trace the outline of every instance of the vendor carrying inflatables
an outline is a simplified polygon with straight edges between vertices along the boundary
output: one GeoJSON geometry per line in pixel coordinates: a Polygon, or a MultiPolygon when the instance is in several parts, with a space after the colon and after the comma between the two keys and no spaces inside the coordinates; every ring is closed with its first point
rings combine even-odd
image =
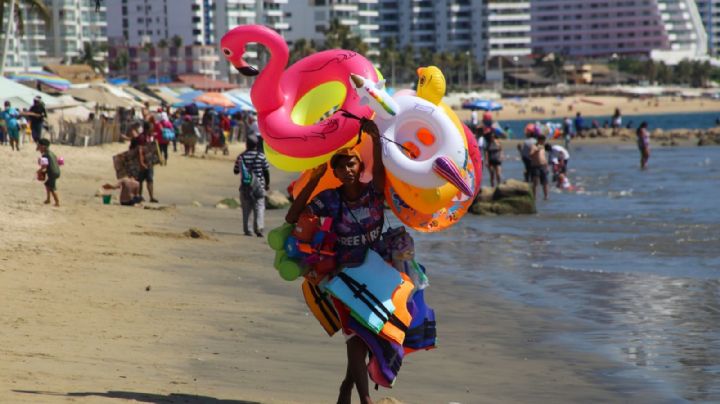
{"type": "MultiPolygon", "coordinates": [[[[384,205],[385,171],[381,154],[381,145],[377,126],[371,121],[363,121],[363,131],[369,134],[373,142],[373,180],[369,183],[360,183],[360,175],[364,167],[359,153],[352,149],[347,148],[339,150],[332,158],[330,164],[334,174],[342,184],[339,188],[326,190],[320,193],[308,204],[309,199],[327,169],[327,164],[322,164],[313,170],[310,182],[305,186],[290,208],[286,217],[286,223],[296,224],[303,211],[319,216],[334,218],[332,225],[334,231],[337,235],[336,250],[337,268],[360,265],[364,261],[367,252],[370,248],[382,255],[379,242],[384,222],[384,205]]],[[[347,350],[348,362],[346,375],[341,386],[338,402],[348,402],[354,385],[357,389],[362,402],[370,401],[368,385],[368,372],[365,362],[368,352],[368,348],[349,326],[349,311],[341,304],[335,301],[343,331],[347,338],[347,350]]]]}

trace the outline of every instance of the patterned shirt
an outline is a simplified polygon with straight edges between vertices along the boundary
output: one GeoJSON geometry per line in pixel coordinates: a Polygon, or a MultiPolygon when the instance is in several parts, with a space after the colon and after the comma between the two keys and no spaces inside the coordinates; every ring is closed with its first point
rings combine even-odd
{"type": "Polygon", "coordinates": [[[238,156],[234,166],[234,173],[237,174],[241,173],[241,162],[245,165],[246,169],[253,173],[262,185],[265,188],[265,181],[264,172],[269,170],[269,164],[264,154],[256,150],[247,150],[238,156]]]}
{"type": "Polygon", "coordinates": [[[318,194],[308,205],[308,209],[317,216],[333,218],[333,230],[338,237],[336,248],[338,264],[348,266],[358,265],[363,262],[368,248],[375,250],[382,255],[383,249],[380,239],[384,222],[384,199],[382,195],[377,193],[372,183],[368,183],[357,201],[348,201],[343,198],[339,188],[326,190],[318,194]]]}

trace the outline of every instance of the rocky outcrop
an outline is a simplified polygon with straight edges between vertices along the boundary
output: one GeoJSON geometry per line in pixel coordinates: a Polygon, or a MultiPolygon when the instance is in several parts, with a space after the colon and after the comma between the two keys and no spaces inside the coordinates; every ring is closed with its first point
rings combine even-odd
{"type": "Polygon", "coordinates": [[[276,190],[273,190],[266,193],[266,209],[283,209],[289,207],[290,202],[287,196],[276,190]]]}
{"type": "Polygon", "coordinates": [[[523,214],[532,214],[536,213],[535,201],[530,188],[529,184],[513,179],[509,179],[502,183],[496,188],[483,187],[477,197],[469,212],[480,215],[500,215],[523,214]]]}

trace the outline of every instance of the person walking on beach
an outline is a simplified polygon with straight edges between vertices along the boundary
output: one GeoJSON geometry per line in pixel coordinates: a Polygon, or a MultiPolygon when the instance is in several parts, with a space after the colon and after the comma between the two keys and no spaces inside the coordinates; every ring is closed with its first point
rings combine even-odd
{"type": "Polygon", "coordinates": [[[160,152],[163,157],[163,165],[167,165],[169,142],[175,137],[174,128],[168,117],[167,112],[162,112],[158,115],[160,116],[159,121],[155,123],[154,128],[155,141],[157,142],[160,152]]]}
{"type": "Polygon", "coordinates": [[[46,197],[45,204],[50,204],[51,200],[51,195],[54,202],[54,206],[59,207],[59,198],[57,192],[57,188],[56,184],[57,180],[60,176],[60,170],[57,158],[53,152],[49,150],[50,146],[50,141],[47,139],[40,139],[37,145],[37,149],[41,154],[41,159],[47,160],[47,164],[42,166],[38,171],[38,177],[40,178],[44,177],[45,179],[44,185],[46,190],[46,197]]]}
{"type": "Polygon", "coordinates": [[[47,117],[47,113],[43,104],[40,96],[36,96],[33,101],[33,105],[30,107],[28,112],[23,114],[28,117],[30,121],[31,134],[33,141],[37,144],[41,137],[42,130],[44,122],[47,117]]]}
{"type": "Polygon", "coordinates": [[[184,149],[184,156],[195,156],[195,146],[197,142],[198,138],[198,130],[193,121],[192,117],[189,115],[185,115],[182,123],[180,127],[181,142],[182,142],[184,149]]]}
{"type": "Polygon", "coordinates": [[[636,132],[637,142],[640,153],[640,166],[642,170],[646,169],[650,154],[649,145],[650,134],[647,128],[649,123],[643,121],[638,128],[636,132]]]}
{"type": "Polygon", "coordinates": [[[252,213],[253,216],[253,229],[257,237],[263,237],[265,204],[265,192],[269,190],[270,181],[269,164],[264,154],[258,150],[259,139],[255,136],[251,135],[246,138],[246,150],[237,157],[234,167],[234,174],[241,174],[240,196],[243,220],[243,231],[246,236],[251,236],[252,234],[249,229],[249,218],[252,213]]]}
{"type": "Polygon", "coordinates": [[[614,129],[618,129],[622,128],[622,116],[620,111],[619,108],[616,108],[614,114],[612,118],[612,128],[614,129]]]}
{"type": "MultiPolygon", "coordinates": [[[[360,182],[360,175],[363,169],[363,162],[359,153],[351,148],[340,149],[331,159],[330,163],[334,176],[342,183],[340,187],[320,192],[308,205],[308,201],[327,169],[327,164],[322,164],[313,170],[309,181],[292,204],[286,216],[286,223],[296,224],[304,211],[317,216],[335,218],[332,223],[332,232],[339,236],[336,248],[337,272],[342,268],[360,265],[364,260],[369,248],[383,255],[383,246],[380,237],[384,223],[384,207],[385,169],[382,162],[380,137],[378,127],[371,121],[365,121],[362,126],[363,131],[369,134],[373,142],[373,180],[369,183],[360,182]]],[[[362,404],[373,404],[369,391],[368,371],[366,362],[369,350],[365,342],[352,329],[349,309],[338,301],[334,301],[346,339],[347,365],[344,379],[341,384],[337,403],[347,404],[351,402],[352,390],[356,388],[362,404]]]]}
{"type": "Polygon", "coordinates": [[[503,150],[502,145],[499,140],[492,131],[491,131],[488,137],[488,143],[485,149],[487,165],[490,176],[490,183],[493,188],[501,183],[502,163],[502,154],[503,150]]]}
{"type": "Polygon", "coordinates": [[[5,129],[8,136],[9,142],[12,150],[19,151],[19,134],[20,129],[18,120],[20,116],[18,110],[12,107],[10,101],[4,101],[4,110],[0,113],[0,117],[5,123],[5,129]]]}
{"type": "Polygon", "coordinates": [[[531,168],[531,174],[533,193],[534,196],[537,200],[537,189],[538,183],[542,185],[544,197],[544,200],[548,200],[548,180],[547,157],[545,149],[545,142],[546,138],[543,134],[537,136],[537,144],[533,145],[530,150],[531,168]]]}

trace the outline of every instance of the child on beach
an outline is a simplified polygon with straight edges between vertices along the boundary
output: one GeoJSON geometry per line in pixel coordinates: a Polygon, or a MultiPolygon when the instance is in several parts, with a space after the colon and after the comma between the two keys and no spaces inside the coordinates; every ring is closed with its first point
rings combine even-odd
{"type": "Polygon", "coordinates": [[[19,135],[20,131],[19,122],[20,114],[18,110],[12,107],[10,101],[4,101],[4,110],[0,114],[0,119],[4,121],[5,130],[8,136],[9,142],[12,150],[19,151],[19,135]]]}
{"type": "Polygon", "coordinates": [[[42,166],[38,171],[38,178],[45,177],[46,179],[44,183],[46,191],[46,197],[45,204],[50,204],[52,195],[56,207],[59,207],[59,198],[57,193],[56,182],[60,175],[60,170],[57,158],[53,152],[49,150],[50,144],[49,139],[39,139],[37,147],[41,154],[41,158],[47,160],[47,165],[42,166]]]}
{"type": "Polygon", "coordinates": [[[493,132],[491,132],[488,138],[489,142],[485,149],[486,153],[486,158],[488,170],[490,174],[490,179],[491,187],[494,187],[500,184],[502,171],[502,154],[503,150],[502,145],[493,132]]]}
{"type": "Polygon", "coordinates": [[[122,178],[115,184],[111,184],[107,183],[103,185],[103,189],[109,190],[120,189],[120,204],[123,206],[141,206],[143,199],[139,194],[140,184],[132,175],[122,178]]]}

